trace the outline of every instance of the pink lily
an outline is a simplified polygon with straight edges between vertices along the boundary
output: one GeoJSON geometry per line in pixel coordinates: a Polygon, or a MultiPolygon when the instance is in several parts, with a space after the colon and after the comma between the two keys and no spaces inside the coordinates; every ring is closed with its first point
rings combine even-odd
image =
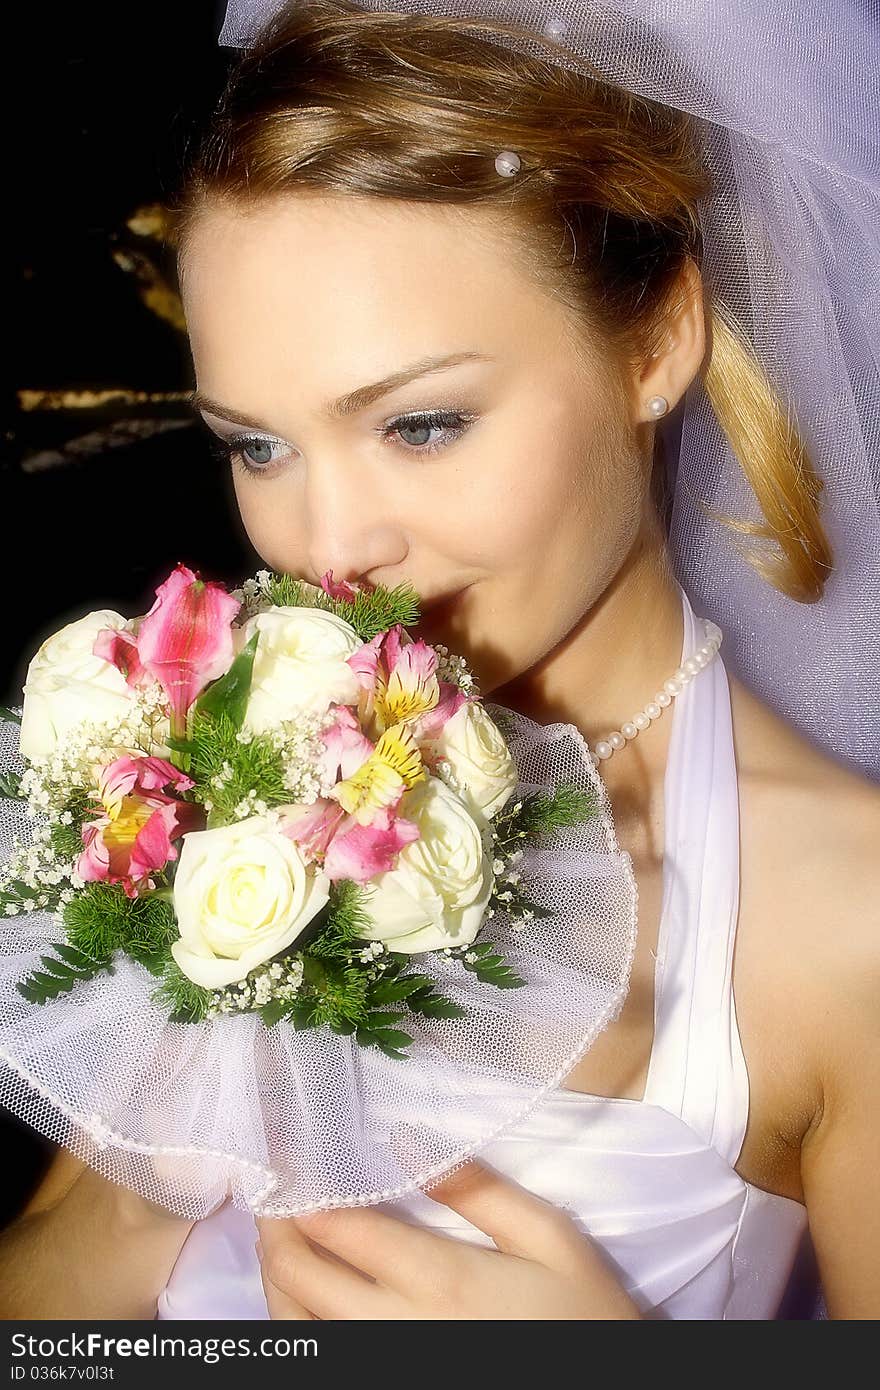
{"type": "Polygon", "coordinates": [[[205,686],[226,672],[234,658],[232,624],[241,604],[219,584],[200,580],[189,568],[180,563],[157,591],[155,603],[140,624],[137,641],[138,655],[146,671],[163,686],[171,706],[172,730],[175,734],[184,733],[187,711],[205,686]]]}
{"type": "Polygon", "coordinates": [[[136,637],[130,633],[107,627],[99,632],[93,646],[93,654],[115,666],[124,676],[129,687],[143,686],[152,679],[140,660],[136,637]]]}
{"type": "Polygon", "coordinates": [[[345,601],[354,601],[358,590],[345,580],[337,581],[333,579],[332,569],[325,572],[320,581],[320,586],[329,597],[345,601]]]}
{"type": "Polygon", "coordinates": [[[136,758],[126,754],[103,768],[100,774],[98,789],[102,811],[98,818],[84,825],[82,831],[84,849],[77,862],[77,872],[83,880],[121,883],[127,896],[134,899],[141,892],[156,887],[150,875],[178,857],[178,851],[172,841],[203,824],[203,813],[200,806],[168,796],[163,789],[170,786],[177,792],[188,790],[195,784],[170,763],[160,758],[136,758]]]}

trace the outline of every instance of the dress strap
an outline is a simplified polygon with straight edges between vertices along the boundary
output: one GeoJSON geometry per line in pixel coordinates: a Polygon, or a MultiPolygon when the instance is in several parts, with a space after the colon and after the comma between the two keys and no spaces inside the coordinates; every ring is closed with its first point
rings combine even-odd
{"type": "MultiPolygon", "coordinates": [[[[675,701],[664,787],[665,818],[662,905],[655,976],[654,1039],[644,1099],[675,1113],[734,1166],[739,1156],[748,1120],[749,1081],[735,1014],[732,983],[732,965],[739,905],[740,850],[738,789],[727,673],[720,654],[687,684],[675,701]]],[[[703,643],[703,628],[682,588],[684,623],[682,661],[703,643]]]]}

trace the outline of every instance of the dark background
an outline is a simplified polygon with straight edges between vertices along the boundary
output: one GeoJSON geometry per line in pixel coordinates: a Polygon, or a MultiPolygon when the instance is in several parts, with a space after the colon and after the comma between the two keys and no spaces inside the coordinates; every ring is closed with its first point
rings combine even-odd
{"type": "MultiPolygon", "coordinates": [[[[179,559],[211,578],[236,582],[259,566],[240,526],[226,472],[208,451],[205,435],[184,404],[57,410],[24,409],[22,391],[127,389],[159,393],[187,391],[193,384],[185,334],[150,309],[134,267],[174,272],[160,242],[133,233],[126,223],[137,209],[169,196],[198,123],[217,97],[233,54],[215,44],[226,5],[208,0],[151,0],[146,4],[30,6],[17,46],[5,55],[14,85],[6,90],[7,230],[13,234],[8,287],[0,486],[4,638],[0,651],[0,701],[18,706],[27,663],[44,637],[72,618],[105,605],[133,615],[149,608],[155,587],[179,559]],[[134,418],[142,429],[168,428],[132,443],[112,448],[114,426],[134,418]]],[[[13,1217],[42,1173],[50,1147],[0,1108],[4,1179],[0,1187],[0,1227],[13,1217]]]]}

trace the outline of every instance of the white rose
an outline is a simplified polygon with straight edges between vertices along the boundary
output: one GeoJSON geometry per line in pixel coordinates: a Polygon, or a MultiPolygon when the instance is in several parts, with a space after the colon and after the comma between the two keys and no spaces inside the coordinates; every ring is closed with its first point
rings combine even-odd
{"type": "Polygon", "coordinates": [[[328,901],[330,882],[322,870],[307,869],[297,846],[264,816],[256,816],[224,827],[190,833],[184,837],[174,884],[173,896],[180,938],[170,949],[182,973],[199,985],[213,990],[244,979],[249,972],[290,945],[328,901]]]}
{"type": "Polygon", "coordinates": [[[333,703],[357,704],[359,686],[355,674],[347,664],[347,658],[363,645],[354,628],[334,614],[320,609],[274,606],[249,619],[240,631],[239,642],[244,646],[256,630],[259,636],[245,721],[255,733],[265,732],[301,711],[322,715],[333,703]]]}
{"type": "Polygon", "coordinates": [[[127,630],[129,626],[122,616],[111,610],[99,610],[67,625],[46,640],[30,662],[25,683],[19,747],[23,756],[35,761],[49,757],[68,730],[84,721],[105,721],[123,719],[130,713],[134,697],[121,671],[109,662],[93,654],[92,647],[101,629],[127,630]]]}
{"type": "Polygon", "coordinates": [[[421,838],[403,848],[394,869],[376,877],[365,889],[364,908],[374,924],[364,933],[369,939],[386,942],[391,950],[412,954],[471,943],[479,930],[494,884],[491,859],[486,855],[478,826],[459,797],[440,780],[429,776],[404,795],[399,806],[400,814],[418,823],[421,838]]]}
{"type": "Polygon", "coordinates": [[[469,700],[448,720],[437,738],[431,741],[430,750],[448,761],[458,789],[471,810],[489,820],[508,801],[517,784],[518,778],[515,764],[504,737],[481,703],[469,700]]]}

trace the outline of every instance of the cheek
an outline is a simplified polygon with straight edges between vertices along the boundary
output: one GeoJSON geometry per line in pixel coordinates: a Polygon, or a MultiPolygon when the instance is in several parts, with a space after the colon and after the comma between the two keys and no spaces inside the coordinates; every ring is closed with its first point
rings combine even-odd
{"type": "Polygon", "coordinates": [[[306,537],[301,532],[297,519],[301,509],[291,505],[285,491],[284,480],[248,479],[237,467],[232,475],[236,500],[245,530],[254,548],[269,567],[281,571],[293,571],[299,567],[306,552],[306,537]]]}
{"type": "Polygon", "coordinates": [[[493,467],[478,472],[475,484],[463,483],[457,494],[459,547],[467,545],[490,569],[529,573],[534,583],[561,559],[560,551],[577,543],[582,548],[599,525],[607,503],[602,497],[601,471],[580,433],[571,429],[551,429],[515,434],[492,451],[493,467]]]}

